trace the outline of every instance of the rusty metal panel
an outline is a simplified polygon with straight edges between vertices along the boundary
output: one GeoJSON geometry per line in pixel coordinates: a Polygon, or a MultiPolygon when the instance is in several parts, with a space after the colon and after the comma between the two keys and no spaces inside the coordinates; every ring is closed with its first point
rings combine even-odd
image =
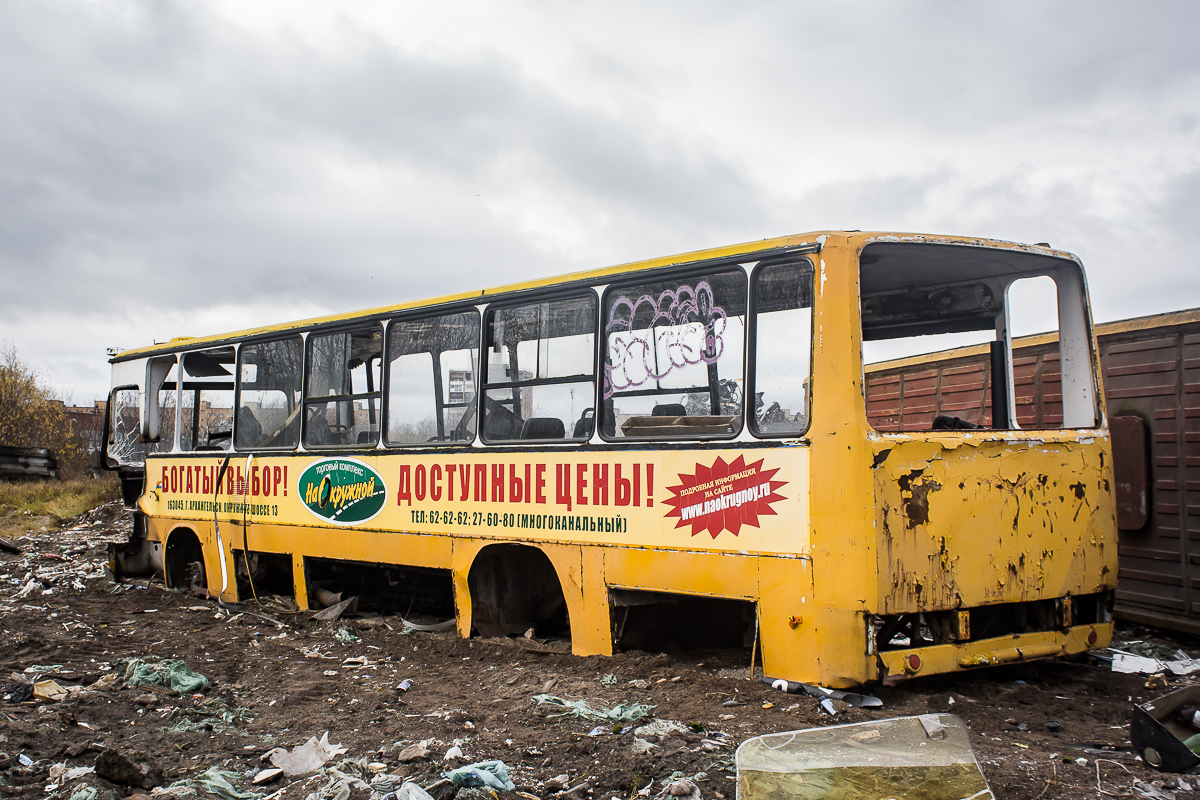
{"type": "Polygon", "coordinates": [[[1118,527],[1123,530],[1137,531],[1145,527],[1149,518],[1149,464],[1145,422],[1139,417],[1127,414],[1114,416],[1110,420],[1110,432],[1112,441],[1114,477],[1118,527]]]}

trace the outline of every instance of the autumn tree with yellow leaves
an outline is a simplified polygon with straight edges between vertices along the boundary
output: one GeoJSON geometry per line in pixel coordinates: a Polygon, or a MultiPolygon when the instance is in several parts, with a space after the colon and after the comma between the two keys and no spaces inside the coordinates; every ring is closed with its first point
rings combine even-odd
{"type": "Polygon", "coordinates": [[[23,362],[15,346],[5,341],[0,347],[0,445],[18,447],[37,447],[51,449],[58,461],[60,473],[72,476],[86,472],[89,467],[85,446],[66,415],[64,402],[54,396],[53,392],[42,384],[37,373],[23,362]]]}

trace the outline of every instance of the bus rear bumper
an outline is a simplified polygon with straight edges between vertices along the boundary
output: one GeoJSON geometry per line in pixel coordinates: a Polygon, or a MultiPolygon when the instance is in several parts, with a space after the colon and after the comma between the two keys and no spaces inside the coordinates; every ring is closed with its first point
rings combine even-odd
{"type": "Polygon", "coordinates": [[[886,683],[892,683],[923,675],[932,675],[964,671],[983,667],[1031,661],[1052,657],[1077,654],[1091,649],[1107,647],[1111,641],[1113,630],[1112,621],[1075,626],[1059,631],[1032,632],[975,641],[887,651],[877,655],[878,679],[886,683]]]}

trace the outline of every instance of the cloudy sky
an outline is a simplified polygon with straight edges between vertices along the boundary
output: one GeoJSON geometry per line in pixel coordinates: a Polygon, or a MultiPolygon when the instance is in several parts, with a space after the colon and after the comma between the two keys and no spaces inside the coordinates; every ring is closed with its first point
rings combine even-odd
{"type": "Polygon", "coordinates": [[[137,2],[133,0],[17,0],[0,4],[0,331],[61,392],[84,404],[107,393],[106,350],[411,299],[730,243],[824,228],[887,229],[968,234],[1053,244],[1083,257],[1099,321],[1200,306],[1200,60],[1194,44],[1200,6],[1192,2],[719,2],[715,0],[572,2],[137,2]]]}

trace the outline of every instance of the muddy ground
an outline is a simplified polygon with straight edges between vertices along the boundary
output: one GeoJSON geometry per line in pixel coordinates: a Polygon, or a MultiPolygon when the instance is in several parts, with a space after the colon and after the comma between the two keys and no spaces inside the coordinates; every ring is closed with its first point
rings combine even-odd
{"type": "MultiPolygon", "coordinates": [[[[152,583],[113,584],[102,573],[106,542],[124,540],[128,527],[118,506],[110,504],[69,523],[17,539],[22,555],[0,553],[0,687],[18,699],[20,678],[52,678],[65,687],[86,687],[57,702],[0,701],[0,791],[6,796],[88,798],[92,786],[101,800],[147,791],[89,774],[71,779],[56,778],[63,768],[95,766],[106,750],[141,757],[162,773],[151,780],[163,787],[193,778],[214,765],[235,774],[234,790],[252,788],[264,797],[305,798],[327,782],[327,771],[252,787],[246,776],[264,767],[263,755],[274,747],[292,748],[324,732],[346,748],[347,772],[371,777],[370,768],[415,780],[445,799],[451,790],[438,782],[452,766],[497,758],[507,765],[521,797],[624,798],[658,796],[672,777],[692,776],[703,798],[734,798],[733,752],[741,741],[760,734],[936,711],[955,713],[966,722],[983,772],[998,798],[1141,797],[1151,781],[1167,781],[1163,796],[1194,796],[1126,751],[1131,706],[1169,690],[1146,688],[1147,677],[1117,674],[1099,659],[1054,660],[871,689],[885,704],[879,709],[844,708],[831,718],[811,698],[790,696],[746,679],[748,651],[626,652],[611,658],[578,658],[562,652],[566,642],[539,643],[521,639],[461,640],[452,633],[406,632],[396,617],[318,622],[312,616],[246,606],[242,612],[152,583]],[[555,711],[532,698],[545,693],[607,709],[625,702],[653,706],[652,718],[681,722],[686,730],[650,738],[555,711]],[[207,689],[183,694],[159,687],[127,688],[110,676],[119,658],[179,658],[212,681],[207,689]],[[430,755],[401,764],[400,753],[422,743],[430,755]],[[453,745],[461,749],[464,760],[443,760],[453,745]],[[649,752],[635,754],[635,738],[650,742],[649,752]]],[[[1197,641],[1122,626],[1119,637],[1200,654],[1197,641]]],[[[1193,679],[1170,679],[1169,689],[1193,679]]],[[[351,797],[372,796],[360,787],[351,797]]]]}

